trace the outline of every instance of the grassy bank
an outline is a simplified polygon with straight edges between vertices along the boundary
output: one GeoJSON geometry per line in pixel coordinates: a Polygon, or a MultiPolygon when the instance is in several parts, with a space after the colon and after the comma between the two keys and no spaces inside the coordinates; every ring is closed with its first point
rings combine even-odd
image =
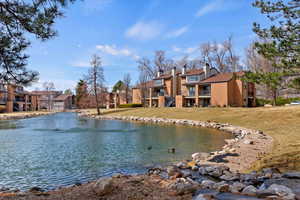
{"type": "MultiPolygon", "coordinates": [[[[295,106],[291,107],[256,108],[184,108],[180,109],[172,108],[146,108],[124,109],[112,110],[104,111],[104,114],[114,115],[131,116],[156,117],[169,118],[187,119],[205,121],[210,120],[225,123],[231,123],[231,124],[253,129],[262,130],[266,133],[274,138],[274,147],[272,152],[261,160],[256,163],[253,168],[257,169],[263,167],[275,166],[281,169],[292,170],[300,170],[300,106],[295,106]]],[[[92,109],[90,112],[94,112],[92,109]]]]}

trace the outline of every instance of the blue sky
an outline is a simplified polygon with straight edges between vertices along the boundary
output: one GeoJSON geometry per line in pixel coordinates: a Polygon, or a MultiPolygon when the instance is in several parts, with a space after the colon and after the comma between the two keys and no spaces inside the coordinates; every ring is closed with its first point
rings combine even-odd
{"type": "Polygon", "coordinates": [[[155,50],[165,50],[168,57],[176,59],[188,55],[195,57],[199,54],[197,49],[201,43],[209,41],[221,42],[230,35],[234,36],[235,51],[242,56],[245,49],[256,36],[252,31],[252,22],[267,23],[266,17],[260,14],[258,9],[251,6],[252,0],[132,0],[128,1],[122,0],[84,0],[75,3],[65,10],[65,17],[57,21],[56,28],[59,36],[43,43],[34,39],[28,53],[31,57],[29,61],[29,68],[40,72],[40,83],[34,84],[31,89],[38,87],[45,81],[53,81],[57,89],[62,90],[75,87],[77,81],[87,72],[91,55],[96,53],[102,56],[106,81],[106,85],[110,87],[123,77],[125,73],[131,73],[132,83],[136,82],[138,75],[136,59],[143,57],[153,58],[155,50]]]}

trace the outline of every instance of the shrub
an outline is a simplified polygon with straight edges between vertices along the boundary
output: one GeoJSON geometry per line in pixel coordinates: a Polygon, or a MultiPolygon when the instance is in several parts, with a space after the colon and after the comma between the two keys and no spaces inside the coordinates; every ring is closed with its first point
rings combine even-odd
{"type": "Polygon", "coordinates": [[[256,106],[261,107],[259,106],[264,106],[266,104],[272,104],[271,100],[263,99],[261,99],[257,98],[256,101],[256,106]]]}
{"type": "Polygon", "coordinates": [[[282,106],[286,104],[289,104],[294,101],[299,101],[300,99],[300,98],[288,98],[278,97],[276,100],[276,105],[278,106],[282,106]]]}
{"type": "MultiPolygon", "coordinates": [[[[294,101],[299,101],[300,99],[300,98],[288,98],[278,97],[275,102],[276,104],[276,106],[284,106],[285,104],[289,104],[294,101]]],[[[256,105],[259,106],[264,106],[266,104],[272,104],[272,101],[267,99],[258,99],[257,97],[256,101],[256,105]]]]}
{"type": "Polygon", "coordinates": [[[142,104],[122,104],[118,106],[120,107],[118,108],[131,108],[142,107],[142,104]]]}

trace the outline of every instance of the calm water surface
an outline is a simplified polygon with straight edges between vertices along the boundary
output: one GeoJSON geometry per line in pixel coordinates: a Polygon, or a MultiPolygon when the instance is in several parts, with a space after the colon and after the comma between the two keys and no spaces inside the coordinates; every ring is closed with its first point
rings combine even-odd
{"type": "Polygon", "coordinates": [[[157,164],[165,164],[176,161],[189,158],[192,153],[197,152],[207,152],[219,149],[224,145],[224,139],[231,138],[231,135],[214,130],[189,127],[167,125],[163,126],[117,121],[87,119],[79,118],[73,113],[61,113],[58,114],[29,119],[10,121],[0,121],[0,187],[2,186],[26,190],[33,186],[38,186],[47,189],[51,189],[80,182],[85,182],[91,180],[117,172],[128,173],[138,173],[145,172],[147,168],[157,164]],[[176,154],[168,154],[167,149],[171,147],[176,147],[176,154]],[[149,146],[153,146],[151,150],[147,150],[149,146]]]}

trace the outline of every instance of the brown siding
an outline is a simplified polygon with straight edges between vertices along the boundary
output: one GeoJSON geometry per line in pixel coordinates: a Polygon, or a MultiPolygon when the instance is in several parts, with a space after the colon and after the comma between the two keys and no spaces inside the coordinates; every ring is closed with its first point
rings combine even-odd
{"type": "Polygon", "coordinates": [[[161,107],[165,107],[165,96],[159,96],[158,102],[158,106],[161,107]]]}
{"type": "Polygon", "coordinates": [[[183,76],[181,79],[181,95],[186,96],[188,96],[188,92],[187,88],[184,84],[186,83],[186,80],[183,76]]]}
{"type": "Polygon", "coordinates": [[[167,79],[169,80],[164,80],[165,84],[165,85],[166,89],[165,87],[166,96],[171,96],[172,94],[172,79],[167,79]]]}
{"type": "Polygon", "coordinates": [[[184,106],[183,101],[184,103],[184,99],[182,95],[177,95],[176,98],[176,108],[182,108],[184,106]]]}
{"type": "Polygon", "coordinates": [[[132,90],[132,94],[133,98],[132,102],[135,104],[141,104],[142,102],[141,94],[141,90],[139,88],[135,88],[133,89],[132,90]]]}
{"type": "Polygon", "coordinates": [[[222,83],[215,83],[211,84],[211,105],[214,106],[227,106],[228,104],[228,83],[226,82],[222,83]]]}

